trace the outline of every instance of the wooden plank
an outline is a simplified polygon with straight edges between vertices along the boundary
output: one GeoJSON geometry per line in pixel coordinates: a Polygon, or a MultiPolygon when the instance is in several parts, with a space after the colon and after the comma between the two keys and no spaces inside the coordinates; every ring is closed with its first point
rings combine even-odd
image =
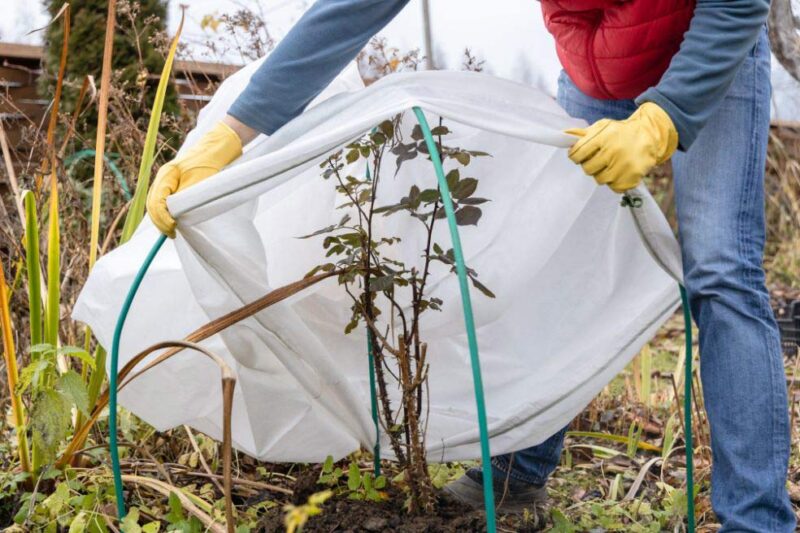
{"type": "Polygon", "coordinates": [[[228,76],[239,70],[243,66],[227,64],[190,60],[176,60],[174,64],[175,71],[184,77],[191,76],[206,76],[211,78],[215,81],[228,76]]]}
{"type": "Polygon", "coordinates": [[[0,42],[0,57],[27,59],[41,60],[43,52],[43,46],[4,42],[0,42]]]}

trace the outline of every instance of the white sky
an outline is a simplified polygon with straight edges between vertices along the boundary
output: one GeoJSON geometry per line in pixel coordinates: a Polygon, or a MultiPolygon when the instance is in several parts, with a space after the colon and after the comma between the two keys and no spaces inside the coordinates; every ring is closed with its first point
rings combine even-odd
{"type": "MultiPolygon", "coordinates": [[[[532,0],[431,0],[434,54],[439,68],[460,68],[464,48],[469,47],[478,58],[486,60],[486,72],[532,84],[554,94],[559,68],[551,37],[544,29],[538,4],[532,0]]],[[[170,15],[168,19],[170,31],[174,31],[178,24],[180,5],[187,5],[187,25],[184,30],[183,41],[191,45],[215,36],[199,27],[204,15],[232,12],[242,5],[262,8],[272,35],[280,38],[313,0],[169,0],[170,15]]],[[[26,35],[30,30],[43,26],[47,21],[43,5],[35,0],[2,0],[4,16],[0,17],[0,41],[39,43],[42,32],[26,35]]],[[[390,45],[406,50],[422,47],[421,0],[412,0],[410,4],[383,32],[390,45]]],[[[800,120],[800,86],[773,61],[776,118],[800,120]]]]}

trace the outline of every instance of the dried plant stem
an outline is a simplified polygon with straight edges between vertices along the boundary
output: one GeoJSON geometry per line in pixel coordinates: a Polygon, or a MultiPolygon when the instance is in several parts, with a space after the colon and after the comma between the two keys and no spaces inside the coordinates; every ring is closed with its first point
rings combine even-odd
{"type": "Polygon", "coordinates": [[[173,493],[180,500],[181,504],[190,514],[194,516],[203,523],[207,531],[215,533],[226,533],[226,529],[218,523],[208,514],[212,509],[203,510],[198,504],[203,501],[195,497],[191,497],[185,492],[174,486],[159,480],[129,474],[122,476],[123,481],[144,486],[161,494],[168,497],[173,493]]]}
{"type": "Polygon", "coordinates": [[[2,118],[0,121],[0,148],[2,152],[11,190],[14,196],[14,200],[22,226],[24,227],[25,223],[25,218],[22,203],[21,190],[20,190],[13,165],[2,118]]]}
{"type": "Polygon", "coordinates": [[[2,333],[7,379],[12,408],[13,422],[17,438],[18,452],[21,469],[25,472],[30,472],[30,465],[28,455],[28,448],[24,410],[23,404],[20,395],[17,390],[18,374],[16,355],[9,305],[9,296],[7,290],[7,285],[3,268],[0,265],[0,325],[2,329],[2,333]]]}
{"type": "MultiPolygon", "coordinates": [[[[341,269],[308,277],[272,291],[266,295],[238,309],[220,317],[199,328],[186,337],[184,341],[197,343],[208,338],[270,306],[282,301],[323,280],[342,274],[341,269]]],[[[97,399],[93,406],[93,412],[80,428],[76,430],[71,440],[56,463],[56,467],[63,468],[70,463],[83,444],[90,430],[108,404],[109,398],[109,392],[107,388],[97,399]]],[[[123,389],[136,375],[159,364],[185,348],[182,347],[168,349],[130,379],[126,379],[147,354],[153,351],[148,349],[134,356],[119,372],[119,390],[123,389]]]]}
{"type": "Polygon", "coordinates": [[[71,119],[68,125],[67,130],[58,153],[59,158],[63,158],[65,152],[69,141],[75,132],[75,126],[83,108],[83,103],[86,97],[87,92],[91,92],[91,95],[89,103],[93,102],[96,96],[96,89],[94,85],[94,80],[92,75],[86,75],[83,82],[77,99],[75,105],[71,119]]]}
{"type": "Polygon", "coordinates": [[[106,134],[111,72],[111,63],[113,52],[113,45],[116,15],[116,0],[109,0],[108,4],[100,89],[95,153],[94,176],[93,184],[89,266],[90,270],[96,261],[99,241],[99,231],[104,163],[105,138],[106,134]]]}
{"type": "MultiPolygon", "coordinates": [[[[196,439],[189,426],[183,425],[184,429],[195,452],[198,456],[198,458],[204,470],[211,476],[213,476],[213,473],[207,463],[200,449],[196,439]]],[[[224,491],[223,487],[215,477],[211,477],[212,483],[222,492],[224,491]]]]}

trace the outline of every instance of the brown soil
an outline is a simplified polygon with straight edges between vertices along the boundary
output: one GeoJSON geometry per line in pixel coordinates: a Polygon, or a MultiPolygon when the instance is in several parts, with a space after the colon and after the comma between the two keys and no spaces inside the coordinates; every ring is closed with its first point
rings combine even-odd
{"type": "MultiPolygon", "coordinates": [[[[474,511],[454,502],[442,500],[434,516],[410,516],[402,507],[402,494],[395,494],[387,501],[378,503],[366,501],[349,500],[345,495],[327,501],[322,514],[311,518],[303,529],[304,533],[320,532],[375,533],[426,533],[485,532],[485,514],[481,511],[474,511]]],[[[284,531],[282,509],[275,508],[265,516],[261,523],[261,531],[277,532],[284,531]]]]}
{"type": "MultiPolygon", "coordinates": [[[[403,506],[405,498],[402,492],[392,487],[388,491],[388,500],[381,502],[361,501],[349,499],[346,495],[338,495],[324,503],[322,514],[311,518],[303,529],[304,533],[448,533],[484,533],[486,529],[484,512],[475,510],[451,499],[440,493],[438,506],[435,515],[410,516],[403,506]]],[[[323,489],[316,481],[319,475],[319,470],[315,468],[306,472],[297,479],[293,488],[295,492],[293,499],[295,504],[304,503],[308,496],[323,489]]],[[[274,507],[262,518],[258,530],[264,532],[281,532],[286,530],[283,523],[284,511],[279,507],[274,507]]],[[[511,523],[511,518],[499,517],[499,520],[513,531],[524,533],[535,530],[518,523],[511,523]]]]}

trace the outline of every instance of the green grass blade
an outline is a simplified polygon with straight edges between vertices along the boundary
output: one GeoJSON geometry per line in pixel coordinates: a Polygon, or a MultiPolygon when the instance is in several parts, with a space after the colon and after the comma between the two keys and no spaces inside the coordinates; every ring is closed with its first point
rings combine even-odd
{"type": "Polygon", "coordinates": [[[55,170],[52,170],[49,209],[47,255],[47,298],[45,310],[44,335],[44,341],[57,348],[58,344],[60,310],[60,234],[58,206],[58,191],[55,170]]]}
{"type": "Polygon", "coordinates": [[[37,345],[43,343],[41,276],[38,220],[34,194],[30,191],[23,191],[22,195],[24,204],[25,216],[26,271],[27,275],[31,345],[37,345]]]}
{"type": "Polygon", "coordinates": [[[649,408],[651,404],[652,380],[652,353],[648,344],[646,344],[642,349],[639,355],[641,366],[641,374],[640,378],[641,384],[641,395],[640,400],[645,406],[649,408]]]}
{"type": "MultiPolygon", "coordinates": [[[[630,437],[599,432],[583,431],[568,431],[566,436],[575,437],[580,437],[604,440],[621,443],[627,445],[631,442],[630,437]]],[[[650,451],[660,453],[662,448],[640,440],[636,442],[636,448],[646,451],[650,451]]]]}
{"type": "Polygon", "coordinates": [[[160,124],[161,116],[176,51],[183,25],[183,17],[171,45],[160,78],[149,123],[139,169],[135,192],[123,228],[120,242],[123,243],[130,239],[144,216],[146,198],[149,187],[152,168],[155,154],[155,150],[160,124]]]}
{"type": "Polygon", "coordinates": [[[106,374],[105,366],[107,353],[102,347],[98,345],[95,350],[94,359],[95,363],[95,367],[92,372],[88,386],[88,393],[90,409],[93,409],[95,405],[106,374]]]}

